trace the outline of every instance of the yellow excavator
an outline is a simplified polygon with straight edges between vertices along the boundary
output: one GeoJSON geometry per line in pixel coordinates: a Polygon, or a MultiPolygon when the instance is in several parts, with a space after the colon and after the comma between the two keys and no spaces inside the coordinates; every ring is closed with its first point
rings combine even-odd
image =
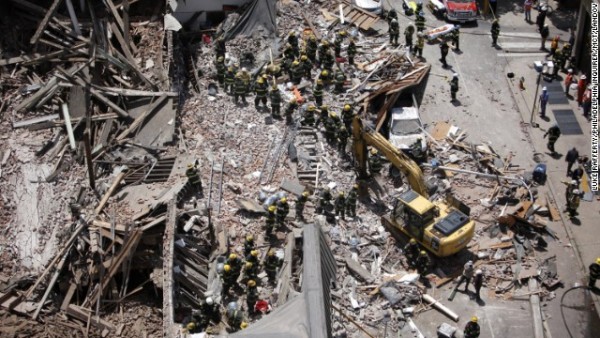
{"type": "Polygon", "coordinates": [[[429,195],[427,186],[421,169],[414,161],[401,151],[397,149],[384,137],[379,133],[364,126],[361,118],[357,115],[352,122],[353,146],[359,172],[359,179],[367,177],[367,167],[368,157],[367,146],[372,146],[405,175],[412,189],[401,194],[397,200],[391,213],[382,217],[382,223],[389,229],[392,234],[397,230],[414,239],[429,251],[439,257],[446,257],[454,254],[465,248],[474,235],[475,222],[468,217],[468,208],[452,198],[453,202],[451,206],[442,201],[432,202],[428,200],[429,195]]]}

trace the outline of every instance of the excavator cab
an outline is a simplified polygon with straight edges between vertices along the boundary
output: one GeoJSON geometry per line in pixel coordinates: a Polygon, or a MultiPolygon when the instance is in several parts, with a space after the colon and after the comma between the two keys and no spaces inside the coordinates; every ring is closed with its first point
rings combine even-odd
{"type": "Polygon", "coordinates": [[[422,196],[412,190],[408,190],[399,196],[393,210],[394,219],[396,223],[402,226],[406,232],[419,241],[422,242],[424,237],[425,228],[432,223],[439,214],[439,208],[422,196]]]}

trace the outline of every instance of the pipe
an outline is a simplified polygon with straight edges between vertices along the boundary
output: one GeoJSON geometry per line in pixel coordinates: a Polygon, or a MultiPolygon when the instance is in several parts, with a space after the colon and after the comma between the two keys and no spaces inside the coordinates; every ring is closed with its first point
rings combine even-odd
{"type": "Polygon", "coordinates": [[[422,299],[447,316],[456,322],[460,321],[459,320],[459,316],[451,310],[446,307],[432,297],[426,294],[422,294],[422,299]]]}
{"type": "MultiPolygon", "coordinates": [[[[533,320],[534,338],[544,338],[544,331],[543,326],[542,315],[540,305],[540,299],[539,294],[531,294],[530,299],[530,303],[532,314],[533,320]]],[[[528,283],[528,287],[530,292],[534,292],[538,290],[538,283],[534,278],[530,278],[528,283]]]]}
{"type": "Polygon", "coordinates": [[[502,176],[491,174],[482,173],[468,170],[449,167],[441,166],[437,166],[434,168],[431,164],[426,163],[422,164],[422,166],[428,167],[434,169],[440,169],[455,172],[469,174],[479,176],[481,177],[494,179],[498,180],[503,179],[513,181],[515,181],[521,185],[526,188],[530,196],[531,201],[534,201],[533,195],[530,190],[528,185],[524,182],[522,178],[518,177],[508,176],[502,176]]]}

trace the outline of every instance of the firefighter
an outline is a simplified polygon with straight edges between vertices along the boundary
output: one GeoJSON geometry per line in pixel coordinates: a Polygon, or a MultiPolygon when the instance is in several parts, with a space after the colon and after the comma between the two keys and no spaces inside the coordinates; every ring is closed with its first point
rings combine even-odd
{"type": "Polygon", "coordinates": [[[278,77],[281,75],[281,68],[277,65],[274,63],[270,63],[267,67],[266,71],[269,76],[278,77]]]}
{"type": "Polygon", "coordinates": [[[342,30],[337,33],[334,42],[334,49],[335,57],[340,57],[341,55],[341,50],[343,41],[346,34],[346,32],[342,30]]]}
{"type": "Polygon", "coordinates": [[[500,33],[500,29],[499,20],[497,19],[495,19],[492,24],[491,29],[492,42],[492,46],[497,46],[497,40],[500,33]]]}
{"type": "Polygon", "coordinates": [[[596,285],[596,280],[600,279],[600,257],[598,257],[594,263],[590,264],[589,268],[590,272],[588,287],[593,289],[596,288],[595,283],[596,285]]]}
{"type": "Polygon", "coordinates": [[[257,108],[258,110],[261,101],[264,105],[266,109],[267,105],[267,96],[268,86],[264,78],[262,76],[257,79],[255,86],[255,94],[256,94],[254,102],[256,110],[257,108]]]}
{"type": "Polygon", "coordinates": [[[457,52],[460,52],[459,42],[460,36],[460,25],[455,25],[455,29],[452,31],[451,38],[452,42],[454,46],[454,50],[457,52]]]}
{"type": "Polygon", "coordinates": [[[313,127],[315,123],[315,117],[316,107],[313,105],[309,105],[305,111],[304,112],[301,124],[304,126],[313,127]]]}
{"type": "Polygon", "coordinates": [[[244,265],[244,275],[247,280],[255,280],[257,277],[258,272],[257,270],[258,266],[251,262],[246,261],[244,265]]]}
{"type": "Polygon", "coordinates": [[[456,95],[459,89],[459,83],[458,74],[454,72],[453,77],[450,82],[451,101],[454,102],[456,101],[456,95]]]}
{"type": "Polygon", "coordinates": [[[237,277],[235,276],[233,271],[230,265],[226,264],[223,266],[222,279],[223,287],[222,291],[224,296],[228,295],[231,288],[237,288],[237,277]]]}
{"type": "Polygon", "coordinates": [[[404,33],[405,41],[406,45],[409,49],[409,51],[410,53],[413,49],[413,36],[415,31],[415,27],[413,24],[410,24],[405,28],[404,33]]]}
{"type": "Polygon", "coordinates": [[[227,263],[231,268],[231,270],[236,279],[240,276],[242,270],[243,264],[241,259],[235,253],[231,253],[228,258],[227,263]]]}
{"type": "Polygon", "coordinates": [[[336,141],[335,138],[338,124],[336,122],[338,121],[336,113],[332,112],[329,116],[330,117],[326,120],[325,127],[325,137],[328,142],[332,145],[335,145],[336,141]]]}
{"type": "MultiPolygon", "coordinates": [[[[323,85],[327,85],[330,83],[330,79],[331,80],[329,71],[327,69],[323,69],[325,70],[322,70],[319,76],[319,80],[321,80],[323,85]]],[[[321,97],[321,102],[322,100],[322,95],[321,97]]],[[[316,100],[316,97],[315,98],[316,100]]],[[[318,103],[317,104],[318,106],[318,103]]]]}
{"type": "Polygon", "coordinates": [[[208,327],[211,321],[216,324],[220,323],[221,316],[218,305],[214,301],[211,297],[207,297],[201,306],[202,319],[201,323],[204,328],[208,327]]]}
{"type": "Polygon", "coordinates": [[[300,63],[300,62],[296,60],[292,62],[292,65],[290,71],[291,76],[290,78],[292,82],[293,83],[297,85],[300,84],[301,81],[304,74],[304,69],[300,63]]]}
{"type": "Polygon", "coordinates": [[[332,71],[335,60],[332,54],[328,51],[326,51],[323,56],[322,64],[323,68],[329,72],[331,72],[332,71]]]}
{"type": "Polygon", "coordinates": [[[226,52],[226,46],[225,41],[223,37],[219,37],[215,42],[215,46],[214,46],[217,59],[220,57],[223,57],[224,59],[226,52]]]}
{"type": "Polygon", "coordinates": [[[419,58],[422,58],[423,49],[425,44],[425,39],[422,33],[418,31],[417,36],[417,40],[416,44],[414,48],[414,53],[412,53],[416,56],[418,55],[419,58]]]}
{"type": "Polygon", "coordinates": [[[344,156],[345,154],[347,143],[349,136],[350,136],[346,127],[342,125],[338,129],[337,134],[338,148],[338,152],[339,150],[341,156],[344,156]]]}
{"type": "Polygon", "coordinates": [[[357,47],[354,38],[350,38],[349,44],[347,49],[347,53],[348,61],[350,65],[354,65],[354,60],[355,56],[357,53],[357,47]]]}
{"type": "Polygon", "coordinates": [[[388,25],[390,25],[392,20],[396,19],[397,21],[398,17],[396,10],[393,7],[387,14],[386,19],[388,23],[388,25]]]}
{"type": "Polygon", "coordinates": [[[560,39],[560,36],[556,35],[551,41],[551,46],[549,55],[552,56],[557,51],[560,39]]]}
{"type": "Polygon", "coordinates": [[[324,214],[326,210],[330,209],[331,208],[331,204],[332,196],[330,191],[329,188],[325,187],[321,193],[320,195],[319,204],[316,211],[317,213],[324,214]]]}
{"type": "Polygon", "coordinates": [[[424,12],[421,11],[416,14],[415,23],[415,25],[417,29],[417,32],[423,32],[425,29],[425,23],[426,21],[424,16],[424,12]]]}
{"type": "Polygon", "coordinates": [[[561,133],[560,129],[556,123],[554,125],[547,130],[543,137],[546,138],[547,135],[548,137],[548,141],[547,146],[548,150],[550,150],[553,155],[556,154],[555,148],[554,146],[558,138],[560,137],[561,133]]]}
{"type": "Polygon", "coordinates": [[[224,57],[220,55],[217,59],[216,65],[217,73],[217,79],[219,84],[223,89],[225,82],[225,76],[227,69],[224,62],[224,57]]]}
{"type": "Polygon", "coordinates": [[[327,54],[329,50],[329,44],[327,40],[323,39],[318,47],[318,60],[319,64],[322,64],[324,62],[325,54],[327,54]]]}
{"type": "Polygon", "coordinates": [[[292,97],[288,103],[285,110],[285,116],[287,125],[292,124],[293,120],[293,115],[294,111],[298,108],[298,105],[295,97],[292,97]]]}
{"type": "Polygon", "coordinates": [[[343,123],[346,129],[349,131],[351,130],[352,122],[352,121],[354,117],[354,113],[350,104],[345,104],[342,110],[341,114],[343,123]]]}
{"type": "Polygon", "coordinates": [[[295,31],[291,31],[288,37],[287,41],[290,45],[292,47],[293,55],[296,57],[300,56],[299,55],[299,41],[295,31]]]}
{"type": "Polygon", "coordinates": [[[251,251],[249,255],[246,256],[245,261],[248,262],[252,263],[257,269],[259,264],[258,258],[259,252],[257,249],[255,249],[251,251]]]}
{"type": "Polygon", "coordinates": [[[271,109],[273,118],[280,118],[281,93],[276,85],[273,85],[272,89],[270,92],[271,109]]]}
{"type": "Polygon", "coordinates": [[[410,266],[415,266],[416,262],[416,260],[420,252],[420,250],[419,246],[414,238],[411,238],[409,242],[404,248],[404,253],[410,266]]]}
{"type": "Polygon", "coordinates": [[[188,178],[188,183],[192,188],[193,189],[195,194],[197,194],[201,193],[202,189],[202,184],[201,179],[198,173],[197,166],[194,164],[190,163],[187,167],[186,174],[187,180],[188,178]]]}
{"type": "Polygon", "coordinates": [[[293,61],[295,58],[295,56],[294,47],[289,43],[288,42],[285,46],[283,54],[284,54],[284,59],[293,61]]]}
{"type": "Polygon", "coordinates": [[[336,216],[340,216],[341,220],[345,219],[345,206],[346,200],[344,192],[339,192],[338,196],[336,198],[334,203],[335,213],[336,216]]]}
{"type": "Polygon", "coordinates": [[[579,189],[574,189],[571,195],[567,201],[567,210],[566,210],[569,214],[570,218],[573,218],[578,215],[578,214],[577,210],[580,204],[581,195],[579,189]]]}
{"type": "Polygon", "coordinates": [[[275,215],[276,210],[276,206],[272,205],[268,207],[265,223],[266,231],[265,237],[268,239],[271,237],[272,233],[276,220],[276,213],[275,215]]]}
{"type": "Polygon", "coordinates": [[[389,31],[389,43],[393,46],[398,46],[399,28],[400,30],[399,25],[397,19],[392,19],[390,24],[389,31]]]}
{"type": "Polygon", "coordinates": [[[282,197],[277,204],[276,212],[276,216],[277,222],[279,226],[283,226],[285,219],[287,216],[289,212],[289,204],[287,203],[287,199],[286,197],[282,197]]]}
{"type": "Polygon", "coordinates": [[[238,105],[238,99],[241,97],[243,104],[246,105],[247,103],[245,96],[246,96],[247,90],[247,85],[243,77],[240,73],[238,73],[235,78],[234,93],[234,103],[238,105]]]}
{"type": "Polygon", "coordinates": [[[316,62],[316,55],[318,47],[318,46],[315,35],[311,34],[306,45],[306,53],[311,62],[316,62]]]}
{"type": "Polygon", "coordinates": [[[312,77],[312,63],[310,59],[309,59],[307,55],[302,55],[300,61],[301,59],[300,64],[302,71],[304,77],[309,81],[312,77]]]}
{"type": "Polygon", "coordinates": [[[227,312],[227,317],[228,323],[232,332],[234,332],[238,331],[247,327],[247,323],[244,319],[244,315],[242,311],[240,310],[229,309],[227,312]]]}
{"type": "Polygon", "coordinates": [[[419,274],[423,275],[428,269],[430,264],[430,260],[428,255],[426,251],[422,250],[416,260],[416,267],[419,274]]]}
{"type": "Polygon", "coordinates": [[[442,62],[443,68],[447,68],[448,66],[446,59],[447,55],[449,51],[449,47],[446,41],[442,41],[440,44],[440,50],[441,56],[440,61],[442,62]]]}
{"type": "Polygon", "coordinates": [[[254,313],[254,309],[255,305],[258,300],[259,299],[255,280],[252,279],[247,282],[246,296],[247,308],[249,313],[254,313]]]}
{"type": "Polygon", "coordinates": [[[379,155],[377,149],[373,148],[370,153],[372,154],[369,158],[369,168],[372,176],[380,173],[382,169],[382,165],[380,156],[379,155]]]}
{"type": "Polygon", "coordinates": [[[234,69],[231,65],[227,70],[225,74],[225,78],[224,80],[225,84],[225,88],[224,89],[226,93],[230,94],[233,92],[235,80],[235,74],[234,69]]]}
{"type": "Polygon", "coordinates": [[[317,121],[316,122],[316,127],[318,128],[321,124],[326,125],[329,118],[329,114],[328,107],[327,105],[321,105],[320,110],[319,117],[317,121]]]}
{"type": "Polygon", "coordinates": [[[335,83],[335,93],[341,94],[340,93],[344,92],[344,86],[346,79],[346,77],[343,71],[339,70],[336,72],[335,83]]]}
{"type": "Polygon", "coordinates": [[[563,55],[561,51],[559,50],[558,50],[553,53],[552,60],[554,64],[552,78],[554,79],[557,77],[558,73],[563,67],[564,62],[565,60],[563,55]]]}
{"type": "Polygon", "coordinates": [[[297,199],[295,205],[295,207],[296,219],[301,220],[304,218],[303,214],[306,202],[308,201],[309,193],[308,191],[304,191],[297,199]]]}
{"type": "Polygon", "coordinates": [[[317,106],[322,106],[323,104],[323,81],[322,79],[318,79],[314,87],[313,88],[313,94],[316,105],[317,106]]]}
{"type": "Polygon", "coordinates": [[[247,256],[252,252],[255,248],[254,236],[251,234],[247,234],[249,235],[246,235],[244,243],[244,255],[247,256]]]}
{"type": "Polygon", "coordinates": [[[356,183],[350,190],[346,199],[346,215],[350,216],[351,217],[356,217],[356,209],[358,186],[356,183]]]}
{"type": "Polygon", "coordinates": [[[280,264],[280,262],[276,255],[275,256],[275,251],[272,249],[269,251],[265,260],[264,266],[268,279],[271,284],[275,283],[276,279],[277,270],[280,264]]]}
{"type": "Polygon", "coordinates": [[[471,321],[466,324],[464,331],[464,338],[478,338],[480,334],[480,327],[478,323],[478,318],[474,315],[471,319],[471,321]]]}

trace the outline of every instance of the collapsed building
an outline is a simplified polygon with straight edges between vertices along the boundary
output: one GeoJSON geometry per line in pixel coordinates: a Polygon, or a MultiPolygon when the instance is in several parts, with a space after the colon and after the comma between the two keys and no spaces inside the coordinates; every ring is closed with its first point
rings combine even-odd
{"type": "MultiPolygon", "coordinates": [[[[478,266],[489,265],[486,283],[498,293],[508,293],[518,281],[539,277],[550,290],[560,282],[550,259],[535,265],[524,256],[550,234],[540,216],[557,217],[551,201],[535,204],[522,180],[509,175],[510,156],[503,158],[488,145],[465,144],[466,132],[442,122],[426,135],[433,157],[450,165],[423,166],[429,187],[435,186],[431,199],[440,199],[452,190],[462,213],[486,227],[475,230],[476,244],[463,243],[470,251],[457,258],[438,258],[438,268],[422,280],[410,269],[400,248],[408,237],[381,222],[402,194],[413,188],[414,173],[405,167],[414,160],[396,150],[390,151],[402,160],[384,164],[391,174],[372,179],[364,176],[366,154],[359,151],[360,134],[342,150],[328,142],[320,128],[300,123],[312,99],[312,85],[318,75],[292,86],[285,74],[272,83],[282,91],[285,103],[295,97],[302,105],[289,125],[272,117],[267,111],[233,103],[217,84],[212,41],[217,35],[227,38],[226,63],[247,67],[253,77],[259,77],[268,64],[281,62],[286,36],[293,30],[305,40],[311,34],[328,41],[340,31],[348,31],[362,51],[353,66],[338,58],[335,66],[347,76],[342,94],[326,90],[323,102],[336,113],[349,103],[369,134],[389,134],[389,112],[404,93],[414,93],[419,103],[426,86],[430,66],[378,36],[385,24],[377,15],[347,3],[318,6],[289,1],[250,0],[237,14],[205,16],[200,9],[179,17],[176,1],[46,1],[41,5],[23,0],[11,0],[1,5],[5,32],[1,44],[2,90],[2,216],[3,229],[0,304],[3,310],[20,315],[3,319],[7,332],[37,336],[159,336],[181,336],[191,315],[211,297],[218,303],[223,320],[211,322],[204,332],[214,336],[309,337],[373,336],[382,329],[402,333],[411,315],[437,303],[425,293],[430,282],[440,287],[455,278],[466,258],[479,256],[478,266]],[[231,252],[242,256],[245,235],[253,234],[262,262],[270,249],[282,260],[275,284],[268,284],[265,272],[259,273],[259,298],[266,306],[251,315],[243,291],[222,295],[221,267],[231,252]],[[285,196],[292,202],[306,190],[311,193],[303,221],[292,210],[273,238],[263,238],[264,216],[270,201],[285,196]],[[358,182],[362,187],[357,216],[337,220],[331,211],[318,216],[319,195],[326,187],[337,192],[348,192],[358,182]],[[459,190],[472,184],[470,174],[499,179],[484,207],[459,190]],[[515,201],[514,211],[503,209],[498,223],[489,214],[496,199],[515,201]],[[239,332],[226,318],[230,309],[242,311],[249,327],[239,332]],[[185,173],[190,164],[199,171],[203,188],[197,192],[185,173]],[[225,21],[208,29],[200,27],[220,18],[225,21]],[[499,268],[495,261],[515,261],[499,268]],[[46,325],[28,325],[38,320],[46,325]]],[[[459,320],[455,312],[442,309],[452,320],[459,320]]]]}

